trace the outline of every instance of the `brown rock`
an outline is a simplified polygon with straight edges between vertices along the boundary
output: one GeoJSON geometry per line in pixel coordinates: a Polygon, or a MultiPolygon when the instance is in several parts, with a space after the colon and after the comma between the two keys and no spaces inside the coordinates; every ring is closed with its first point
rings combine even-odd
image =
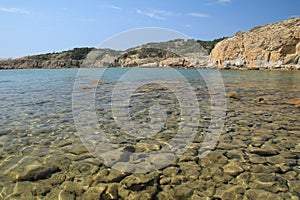
{"type": "Polygon", "coordinates": [[[277,68],[296,69],[299,65],[300,41],[299,37],[300,17],[296,18],[291,18],[287,20],[264,26],[258,26],[245,33],[240,31],[234,36],[217,43],[214,49],[212,50],[210,58],[219,68],[252,68],[273,69],[277,68]]]}
{"type": "Polygon", "coordinates": [[[264,191],[266,190],[256,189],[250,189],[245,192],[244,199],[257,199],[274,200],[282,200],[284,199],[277,194],[274,194],[270,192],[264,191]]]}
{"type": "Polygon", "coordinates": [[[109,169],[103,168],[105,169],[100,170],[96,176],[94,178],[95,181],[101,183],[105,183],[120,182],[127,174],[121,171],[113,169],[109,169]]]}
{"type": "Polygon", "coordinates": [[[118,187],[119,187],[118,183],[112,183],[114,184],[109,184],[105,193],[106,194],[102,194],[100,199],[109,199],[114,200],[118,199],[118,187]]]}
{"type": "Polygon", "coordinates": [[[83,193],[82,199],[93,199],[97,200],[100,199],[100,195],[102,195],[102,193],[106,190],[106,186],[104,186],[100,185],[102,186],[97,186],[89,188],[84,194],[83,193]]]}
{"type": "Polygon", "coordinates": [[[260,156],[274,156],[279,154],[279,151],[278,150],[274,148],[269,146],[265,146],[264,148],[264,146],[261,148],[254,148],[252,147],[248,150],[250,150],[250,153],[256,154],[260,156]]]}
{"type": "Polygon", "coordinates": [[[227,185],[226,186],[218,188],[214,197],[216,197],[225,200],[237,200],[242,199],[243,195],[245,191],[245,188],[241,186],[227,185]]]}
{"type": "Polygon", "coordinates": [[[228,93],[227,92],[226,97],[232,99],[239,100],[240,98],[237,93],[228,93]]]}
{"type": "Polygon", "coordinates": [[[65,183],[64,181],[60,187],[60,189],[64,190],[65,192],[75,194],[79,196],[81,196],[83,192],[82,188],[77,183],[69,181],[65,181],[65,183]]]}
{"type": "Polygon", "coordinates": [[[180,186],[176,186],[175,189],[175,196],[180,199],[188,199],[193,193],[193,189],[190,188],[185,186],[186,185],[178,185],[180,186]]]}
{"type": "Polygon", "coordinates": [[[92,84],[96,85],[100,85],[111,84],[109,82],[99,81],[93,81],[92,84]]]}
{"type": "Polygon", "coordinates": [[[50,177],[53,174],[60,171],[58,167],[49,165],[49,166],[43,164],[39,162],[31,160],[30,156],[28,159],[24,159],[21,163],[20,161],[16,166],[10,173],[11,176],[14,181],[36,181],[42,179],[46,179],[50,177]]]}
{"type": "Polygon", "coordinates": [[[292,99],[288,99],[286,102],[289,104],[290,104],[294,105],[296,108],[300,108],[300,99],[296,98],[290,98],[292,99]]]}
{"type": "Polygon", "coordinates": [[[243,171],[244,173],[244,170],[237,161],[233,160],[232,160],[228,163],[230,164],[225,165],[223,168],[225,173],[230,175],[232,176],[236,176],[242,173],[243,171]]]}
{"type": "Polygon", "coordinates": [[[200,165],[205,168],[207,167],[216,166],[223,166],[227,164],[228,163],[228,159],[223,155],[224,153],[225,152],[217,151],[212,151],[205,157],[200,160],[199,161],[200,165]]]}
{"type": "Polygon", "coordinates": [[[128,176],[121,181],[121,184],[123,188],[135,191],[140,191],[152,185],[157,182],[158,178],[159,178],[159,174],[155,173],[151,173],[149,174],[133,174],[129,176],[128,176]]]}
{"type": "Polygon", "coordinates": [[[288,185],[290,190],[294,193],[298,195],[300,195],[300,181],[288,181],[288,185]]]}

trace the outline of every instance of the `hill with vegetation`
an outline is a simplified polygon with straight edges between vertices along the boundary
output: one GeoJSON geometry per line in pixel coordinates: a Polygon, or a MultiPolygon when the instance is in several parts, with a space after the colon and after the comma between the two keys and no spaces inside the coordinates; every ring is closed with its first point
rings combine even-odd
{"type": "Polygon", "coordinates": [[[55,53],[50,53],[30,56],[14,59],[4,59],[0,60],[0,69],[16,69],[39,68],[54,68],[105,67],[156,67],[193,68],[209,68],[232,69],[277,69],[300,70],[300,17],[288,19],[284,21],[255,27],[247,32],[238,31],[234,36],[221,38],[210,41],[196,40],[191,39],[187,40],[179,39],[164,42],[150,43],[146,44],[123,51],[118,51],[110,49],[82,48],[76,48],[72,50],[55,53]]]}
{"type": "Polygon", "coordinates": [[[189,68],[198,66],[203,67],[207,65],[209,53],[216,43],[224,38],[213,40],[214,41],[190,40],[178,39],[165,42],[150,43],[129,49],[125,51],[117,51],[109,49],[100,49],[84,47],[85,48],[75,48],[71,50],[60,52],[49,53],[37,55],[27,56],[15,59],[6,59],[0,60],[0,69],[18,69],[41,68],[68,68],[91,67],[138,67],[136,66],[145,67],[166,67],[189,68]]]}

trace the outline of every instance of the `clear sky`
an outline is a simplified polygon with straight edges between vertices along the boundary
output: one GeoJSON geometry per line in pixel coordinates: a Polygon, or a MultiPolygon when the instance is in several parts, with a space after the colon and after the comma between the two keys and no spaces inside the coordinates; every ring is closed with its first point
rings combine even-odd
{"type": "Polygon", "coordinates": [[[41,53],[54,52],[71,49],[75,47],[94,47],[104,40],[120,32],[136,28],[151,27],[158,27],[172,29],[178,31],[196,39],[209,40],[221,37],[234,35],[239,30],[246,31],[258,25],[262,25],[279,21],[284,20],[291,17],[300,15],[300,0],[85,0],[61,0],[57,1],[43,0],[0,0],[0,42],[1,46],[0,53],[0,58],[17,57],[41,53]]]}

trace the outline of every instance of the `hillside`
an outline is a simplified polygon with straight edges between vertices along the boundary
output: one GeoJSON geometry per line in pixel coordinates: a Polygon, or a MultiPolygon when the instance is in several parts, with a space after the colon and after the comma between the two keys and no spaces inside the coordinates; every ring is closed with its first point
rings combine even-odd
{"type": "Polygon", "coordinates": [[[290,69],[288,70],[300,69],[300,17],[296,18],[293,18],[280,22],[263,26],[258,26],[252,29],[248,32],[244,32],[240,31],[234,36],[219,42],[212,51],[210,55],[211,60],[220,68],[231,69],[290,69]]]}
{"type": "MultiPolygon", "coordinates": [[[[41,68],[78,68],[82,66],[83,62],[89,52],[96,50],[93,48],[75,48],[75,49],[67,51],[65,51],[57,53],[50,53],[30,56],[14,59],[10,59],[0,60],[0,69],[18,69],[41,68]]],[[[102,49],[97,52],[102,51],[100,52],[104,54],[105,53],[113,54],[116,52],[112,50],[102,49]]]]}
{"type": "Polygon", "coordinates": [[[163,67],[186,68],[195,68],[206,67],[209,61],[208,55],[208,50],[201,46],[197,41],[193,40],[188,40],[178,39],[176,40],[172,40],[167,42],[153,43],[146,44],[141,46],[129,49],[114,60],[111,66],[114,67],[163,67]]]}
{"type": "Polygon", "coordinates": [[[210,41],[194,40],[190,39],[188,40],[178,39],[165,42],[151,43],[146,44],[123,51],[117,51],[109,49],[79,48],[58,53],[51,53],[24,57],[16,59],[12,59],[0,60],[0,69],[16,69],[39,68],[68,68],[91,67],[166,67],[183,68],[187,69],[192,68],[208,68],[231,69],[277,69],[300,70],[300,17],[296,18],[291,18],[281,22],[255,27],[247,32],[238,31],[234,36],[226,38],[224,37],[210,41]]]}
{"type": "Polygon", "coordinates": [[[75,48],[75,49],[58,53],[50,53],[24,57],[16,59],[10,59],[0,60],[0,69],[17,69],[40,68],[68,68],[91,67],[138,67],[170,67],[183,68],[206,67],[209,61],[208,55],[217,40],[212,41],[188,40],[177,39],[165,42],[154,43],[150,43],[123,51],[117,51],[109,49],[81,48],[75,48]]]}

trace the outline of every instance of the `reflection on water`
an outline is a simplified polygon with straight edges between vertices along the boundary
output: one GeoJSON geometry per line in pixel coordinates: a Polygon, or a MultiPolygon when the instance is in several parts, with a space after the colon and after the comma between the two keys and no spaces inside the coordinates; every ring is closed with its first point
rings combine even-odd
{"type": "MultiPolygon", "coordinates": [[[[215,149],[203,159],[197,158],[199,146],[204,145],[202,137],[208,127],[210,118],[210,94],[202,78],[196,70],[178,70],[193,86],[201,108],[199,120],[198,134],[185,154],[171,165],[147,174],[135,174],[109,169],[91,154],[82,144],[75,129],[72,110],[72,93],[77,69],[37,69],[33,70],[9,70],[0,72],[0,153],[0,199],[23,199],[27,198],[54,199],[119,199],[154,198],[163,199],[170,197],[186,199],[205,197],[227,199],[260,199],[265,197],[280,199],[295,199],[299,196],[300,174],[300,111],[300,72],[264,71],[222,71],[227,94],[227,113],[225,127],[215,149]]],[[[176,133],[180,119],[180,107],[178,101],[172,91],[154,84],[139,88],[131,100],[131,118],[142,126],[150,122],[149,113],[153,102],[163,106],[167,113],[165,126],[156,136],[149,139],[137,139],[122,133],[122,129],[113,120],[110,101],[111,92],[118,81],[129,69],[107,69],[101,80],[97,80],[96,107],[100,128],[107,131],[112,142],[129,151],[140,152],[156,151],[164,147],[176,133]]],[[[162,78],[167,70],[157,69],[162,78]]],[[[152,162],[164,162],[160,156],[158,160],[152,162]]],[[[96,73],[98,69],[91,69],[96,73]]]]}

